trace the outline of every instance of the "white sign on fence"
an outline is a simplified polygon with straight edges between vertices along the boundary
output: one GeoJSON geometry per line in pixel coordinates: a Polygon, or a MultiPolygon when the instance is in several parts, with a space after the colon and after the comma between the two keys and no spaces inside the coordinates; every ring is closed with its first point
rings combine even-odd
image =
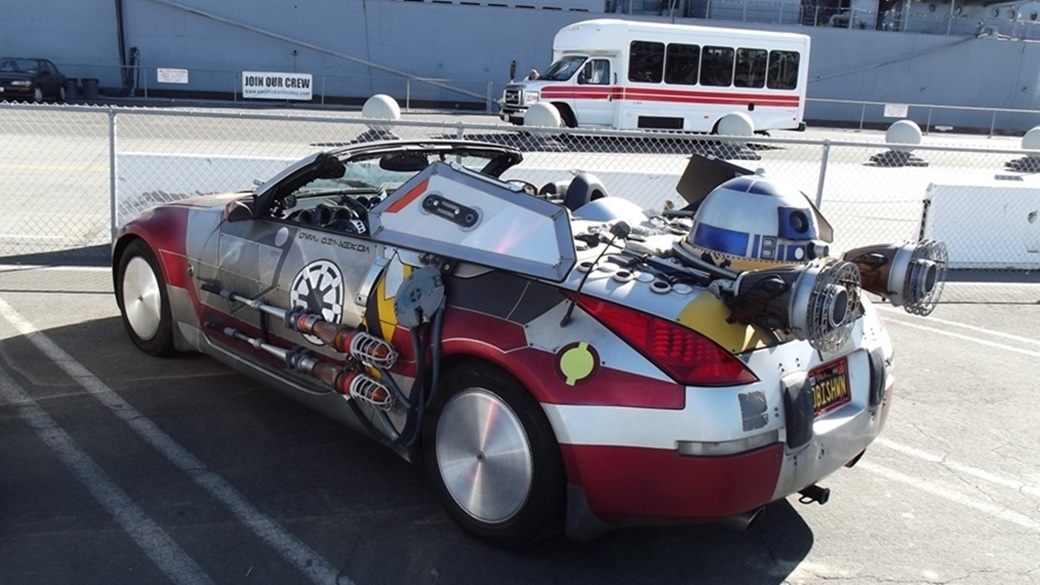
{"type": "Polygon", "coordinates": [[[183,84],[187,84],[189,80],[189,73],[187,69],[165,68],[157,68],[157,81],[160,83],[183,84]]]}
{"type": "Polygon", "coordinates": [[[904,104],[886,104],[884,108],[884,116],[888,118],[906,118],[908,114],[908,105],[904,104]]]}
{"type": "Polygon", "coordinates": [[[242,94],[244,98],[288,100],[311,100],[313,96],[312,74],[277,72],[264,72],[242,71],[242,94]]]}

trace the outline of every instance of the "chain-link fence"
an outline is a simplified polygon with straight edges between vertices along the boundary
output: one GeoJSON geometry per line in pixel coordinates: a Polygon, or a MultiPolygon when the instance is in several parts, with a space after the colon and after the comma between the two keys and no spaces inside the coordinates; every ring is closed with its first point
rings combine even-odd
{"type": "Polygon", "coordinates": [[[692,153],[709,154],[752,169],[765,169],[768,175],[803,191],[816,202],[836,230],[835,251],[872,243],[920,238],[925,210],[931,215],[929,236],[947,240],[955,267],[1030,270],[1040,267],[1040,202],[1029,173],[1040,171],[1040,152],[963,146],[916,146],[912,153],[880,142],[847,142],[757,137],[746,139],[623,131],[530,130],[496,124],[465,124],[453,121],[376,121],[347,116],[76,107],[0,104],[0,206],[0,263],[31,262],[37,255],[106,251],[114,228],[148,207],[202,193],[252,188],[291,162],[315,151],[392,135],[405,139],[461,137],[514,146],[524,151],[525,162],[505,175],[539,185],[566,178],[573,169],[597,174],[612,195],[623,196],[650,210],[683,205],[674,188],[692,153]]]}

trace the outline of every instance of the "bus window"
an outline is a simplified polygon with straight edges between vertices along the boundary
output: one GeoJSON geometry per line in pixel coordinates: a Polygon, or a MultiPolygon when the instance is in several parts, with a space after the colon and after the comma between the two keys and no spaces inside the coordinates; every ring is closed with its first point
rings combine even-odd
{"type": "Polygon", "coordinates": [[[693,85],[697,84],[700,53],[700,47],[696,45],[689,45],[673,43],[668,45],[665,66],[665,82],[670,84],[693,85]]]}
{"type": "Polygon", "coordinates": [[[610,70],[610,61],[603,59],[593,59],[586,62],[578,81],[580,83],[594,85],[608,85],[611,83],[610,70]]]}
{"type": "Polygon", "coordinates": [[[586,57],[582,56],[570,56],[564,57],[550,65],[550,66],[543,75],[539,79],[553,81],[565,81],[569,80],[585,61],[586,57]]]}
{"type": "Polygon", "coordinates": [[[734,49],[729,47],[705,46],[702,51],[700,78],[700,84],[707,86],[731,86],[733,79],[734,49]]]}
{"type": "Polygon", "coordinates": [[[761,88],[765,86],[766,77],[767,51],[763,49],[754,49],[738,48],[736,54],[736,63],[734,81],[734,87],[761,88]]]}
{"type": "Polygon", "coordinates": [[[664,63],[664,44],[655,42],[633,41],[630,46],[630,61],[628,77],[630,81],[637,82],[660,83],[662,79],[662,74],[664,63]]]}
{"type": "Polygon", "coordinates": [[[797,85],[800,56],[797,52],[789,51],[781,51],[775,50],[770,52],[767,79],[767,88],[774,89],[791,90],[796,89],[797,85]]]}

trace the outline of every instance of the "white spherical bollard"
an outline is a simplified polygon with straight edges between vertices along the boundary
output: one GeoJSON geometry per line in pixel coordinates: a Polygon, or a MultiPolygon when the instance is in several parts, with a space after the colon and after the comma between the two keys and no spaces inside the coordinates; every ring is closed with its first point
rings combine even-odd
{"type": "Polygon", "coordinates": [[[893,151],[902,152],[911,152],[912,146],[919,145],[922,139],[922,133],[919,127],[915,122],[908,120],[898,120],[891,125],[886,132],[885,138],[886,142],[890,144],[893,151]]]}
{"type": "Polygon", "coordinates": [[[1040,125],[1031,129],[1023,136],[1021,146],[1023,149],[1030,150],[1040,150],[1040,125]]]}
{"type": "Polygon", "coordinates": [[[748,115],[742,112],[733,112],[722,117],[719,121],[717,127],[717,134],[723,136],[730,136],[749,137],[753,135],[754,131],[753,121],[748,115]]]}
{"type": "MultiPolygon", "coordinates": [[[[378,94],[369,98],[362,107],[362,117],[366,119],[372,119],[396,121],[400,119],[401,111],[397,102],[390,96],[383,94],[378,94]]],[[[392,126],[390,125],[369,125],[372,130],[379,132],[389,132],[392,126]]]]}
{"type": "Polygon", "coordinates": [[[524,123],[524,127],[541,127],[558,128],[563,126],[562,118],[557,108],[549,103],[543,102],[539,102],[530,106],[525,114],[524,123]]]}

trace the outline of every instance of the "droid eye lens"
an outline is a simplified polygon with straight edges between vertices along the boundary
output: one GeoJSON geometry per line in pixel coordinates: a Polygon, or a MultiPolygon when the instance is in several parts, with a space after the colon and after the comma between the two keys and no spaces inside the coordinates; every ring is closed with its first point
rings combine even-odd
{"type": "Polygon", "coordinates": [[[789,222],[792,229],[797,233],[804,233],[807,231],[809,224],[808,219],[804,213],[800,212],[794,212],[789,217],[789,222]]]}

